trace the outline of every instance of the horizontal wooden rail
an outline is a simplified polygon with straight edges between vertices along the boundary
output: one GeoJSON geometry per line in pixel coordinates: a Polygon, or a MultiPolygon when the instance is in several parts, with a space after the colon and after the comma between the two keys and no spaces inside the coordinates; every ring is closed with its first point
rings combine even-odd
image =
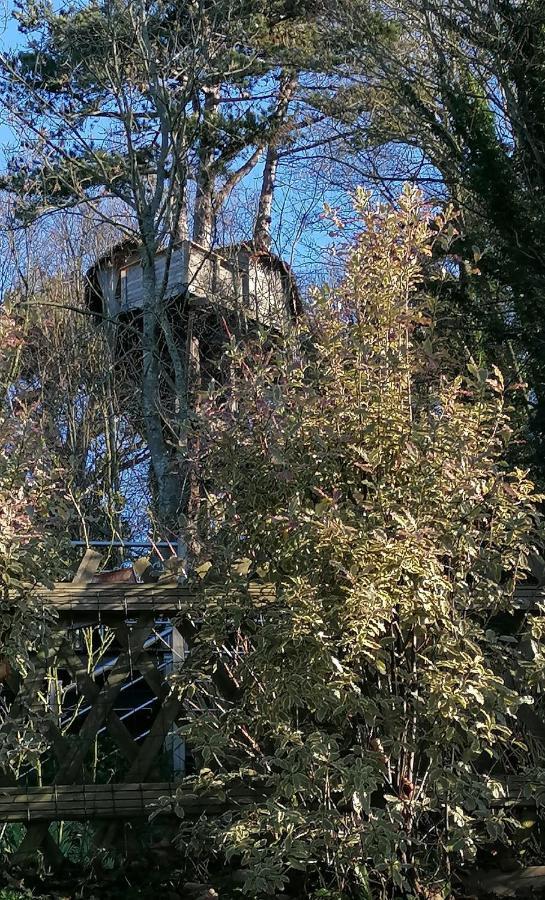
{"type": "MultiPolygon", "coordinates": [[[[38,588],[38,595],[48,604],[63,613],[98,612],[108,613],[113,612],[138,613],[144,611],[153,611],[166,614],[184,611],[196,599],[193,592],[175,582],[162,584],[76,584],[63,582],[55,584],[52,590],[38,588]]],[[[274,594],[274,588],[257,582],[249,585],[249,593],[256,598],[270,599],[274,594]]],[[[210,595],[221,594],[219,589],[210,589],[210,595]]]]}
{"type": "MultiPolygon", "coordinates": [[[[250,803],[261,802],[270,796],[270,789],[261,782],[254,786],[241,784],[230,788],[228,795],[191,791],[191,785],[184,789],[180,784],[166,783],[126,783],[74,785],[52,785],[45,787],[0,787],[0,823],[103,819],[127,819],[148,817],[153,813],[161,815],[196,817],[206,814],[213,815],[250,803]]],[[[535,793],[542,795],[545,786],[529,784],[525,786],[523,780],[515,779],[508,785],[507,796],[491,800],[491,808],[498,809],[532,807],[536,804],[535,793]]]]}
{"type": "Polygon", "coordinates": [[[39,589],[38,594],[45,602],[60,612],[129,612],[155,611],[167,613],[181,611],[191,602],[192,596],[188,590],[175,583],[161,585],[131,584],[109,584],[105,585],[85,584],[57,583],[52,590],[39,589]]]}
{"type": "MultiPolygon", "coordinates": [[[[154,611],[167,614],[181,612],[195,601],[195,593],[174,581],[157,584],[92,584],[56,583],[52,589],[38,588],[38,595],[47,603],[60,612],[86,613],[91,612],[117,613],[128,612],[154,611]]],[[[514,606],[518,608],[532,608],[538,603],[545,603],[545,586],[534,586],[520,585],[515,591],[514,606]]],[[[248,586],[249,593],[257,600],[270,601],[274,595],[274,586],[251,581],[248,586]]],[[[208,591],[209,595],[221,597],[221,588],[210,587],[208,591]]]]}
{"type": "Polygon", "coordinates": [[[65,785],[23,788],[19,787],[0,787],[0,822],[21,822],[57,820],[82,820],[94,818],[127,818],[148,816],[156,809],[160,807],[162,814],[174,813],[175,799],[175,785],[168,783],[149,784],[65,785]],[[167,802],[159,804],[160,798],[167,798],[167,802]]]}
{"type": "Polygon", "coordinates": [[[229,808],[255,801],[258,795],[245,788],[235,790],[228,800],[224,795],[197,793],[179,788],[173,783],[115,783],[117,784],[57,785],[42,787],[0,787],[0,823],[102,819],[127,819],[150,816],[154,812],[162,815],[199,816],[204,813],[217,814],[229,808]]]}

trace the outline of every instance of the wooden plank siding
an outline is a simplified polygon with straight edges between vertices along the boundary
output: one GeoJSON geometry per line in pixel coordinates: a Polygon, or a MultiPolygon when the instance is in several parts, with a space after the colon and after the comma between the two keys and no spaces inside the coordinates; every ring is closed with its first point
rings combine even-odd
{"type": "MultiPolygon", "coordinates": [[[[224,260],[212,251],[208,251],[191,242],[184,241],[173,248],[170,261],[168,277],[164,298],[174,297],[187,290],[192,295],[205,298],[213,294],[219,271],[225,272],[226,297],[233,299],[235,265],[233,261],[224,260]]],[[[143,271],[140,259],[132,259],[119,269],[121,283],[117,312],[124,312],[141,308],[143,304],[143,271]]],[[[157,289],[161,288],[165,274],[166,256],[164,251],[158,251],[155,262],[155,274],[157,289]]],[[[112,310],[116,303],[115,297],[111,296],[112,310]]]]}
{"type": "MultiPolygon", "coordinates": [[[[295,311],[292,289],[286,280],[285,265],[273,255],[266,258],[239,246],[214,250],[207,249],[189,240],[181,240],[172,247],[168,276],[162,297],[167,300],[187,295],[191,302],[211,304],[222,311],[243,314],[253,320],[282,331],[293,318],[295,311]]],[[[143,270],[140,256],[131,250],[105,257],[91,269],[102,310],[113,321],[121,314],[137,312],[143,308],[144,298],[143,270]]],[[[159,249],[156,255],[154,266],[157,291],[163,287],[167,255],[165,249],[159,249]]]]}
{"type": "MultiPolygon", "coordinates": [[[[120,269],[121,282],[119,304],[119,311],[123,312],[141,308],[143,304],[143,273],[142,266],[139,260],[132,260],[120,269]]],[[[164,295],[165,298],[173,297],[190,287],[192,279],[189,269],[189,246],[187,242],[183,242],[172,249],[168,277],[164,295]]],[[[165,252],[157,254],[154,266],[157,290],[161,289],[165,275],[166,257],[165,252]]]]}

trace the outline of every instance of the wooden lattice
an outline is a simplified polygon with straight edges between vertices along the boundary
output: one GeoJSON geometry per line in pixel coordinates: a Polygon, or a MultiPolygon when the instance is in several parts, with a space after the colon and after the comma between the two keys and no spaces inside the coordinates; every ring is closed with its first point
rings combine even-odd
{"type": "MultiPolygon", "coordinates": [[[[99,564],[100,556],[89,550],[72,584],[57,587],[47,598],[57,608],[59,616],[53,639],[47,650],[37,654],[32,675],[19,685],[11,678],[11,686],[16,694],[12,707],[13,716],[43,709],[47,674],[53,666],[68,673],[85,708],[83,722],[78,729],[63,729],[51,714],[42,719],[52,754],[50,783],[27,787],[8,775],[0,776],[0,821],[20,821],[26,825],[26,834],[15,855],[20,862],[32,856],[40,848],[54,865],[61,863],[61,854],[49,831],[50,822],[58,820],[107,819],[128,819],[149,814],[161,797],[172,798],[163,808],[172,809],[175,787],[157,776],[157,762],[161,757],[165,742],[182,710],[183,702],[154,657],[145,647],[164,604],[170,615],[183,604],[184,594],[175,584],[161,588],[132,584],[98,586],[89,583],[99,564]],[[76,619],[71,603],[64,603],[67,588],[85,601],[77,612],[84,612],[87,620],[107,631],[118,649],[101,681],[90,671],[85,653],[77,652],[72,641],[76,619]],[[143,740],[131,732],[115,708],[122,692],[137,676],[145,682],[155,710],[151,725],[143,740]],[[106,735],[125,764],[120,784],[96,784],[87,761],[99,734],[106,735]]],[[[117,826],[104,824],[96,830],[95,838],[100,845],[109,846],[114,842],[117,826]]]]}

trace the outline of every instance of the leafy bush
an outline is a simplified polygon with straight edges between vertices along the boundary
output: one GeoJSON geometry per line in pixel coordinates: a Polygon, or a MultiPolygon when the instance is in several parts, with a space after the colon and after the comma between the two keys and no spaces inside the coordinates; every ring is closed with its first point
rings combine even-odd
{"type": "Polygon", "coordinates": [[[406,189],[397,208],[373,208],[363,192],[355,199],[362,230],[348,253],[343,282],[316,295],[311,312],[281,347],[272,335],[232,352],[230,389],[202,401],[202,480],[221,489],[207,499],[202,559],[195,575],[197,647],[180,677],[190,705],[196,677],[217,699],[198,704],[186,731],[201,769],[201,783],[227,790],[242,779],[263,786],[262,794],[200,828],[181,826],[180,842],[187,854],[213,869],[229,860],[246,895],[258,897],[288,890],[298,896],[448,896],[452,865],[473,859],[480,844],[504,838],[509,818],[493,804],[505,791],[505,777],[525,760],[516,710],[529,701],[517,687],[518,675],[542,677],[541,618],[534,619],[534,658],[524,659],[518,642],[497,632],[495,617],[512,610],[514,587],[525,572],[536,532],[535,495],[524,471],[506,469],[505,452],[512,436],[501,373],[470,366],[456,375],[437,326],[441,314],[424,293],[422,279],[448,277],[433,266],[432,246],[445,232],[445,218],[432,216],[414,191],[406,189]],[[275,593],[255,590],[271,584],[275,593]]]}
{"type": "MultiPolygon", "coordinates": [[[[47,646],[52,615],[34,589],[37,583],[47,583],[59,563],[59,554],[63,545],[59,532],[63,517],[63,501],[55,482],[55,471],[36,420],[39,407],[39,396],[32,383],[20,376],[19,365],[26,339],[24,323],[4,308],[0,312],[0,667],[0,682],[10,682],[15,673],[25,676],[31,667],[31,653],[47,646]]],[[[0,721],[3,725],[0,746],[0,769],[16,769],[25,753],[36,753],[43,744],[38,722],[21,709],[17,720],[10,717],[0,698],[0,721]]]]}
{"type": "Polygon", "coordinates": [[[23,898],[29,898],[33,895],[25,891],[26,892],[21,892],[16,890],[6,889],[0,889],[0,900],[23,900],[23,898]]]}

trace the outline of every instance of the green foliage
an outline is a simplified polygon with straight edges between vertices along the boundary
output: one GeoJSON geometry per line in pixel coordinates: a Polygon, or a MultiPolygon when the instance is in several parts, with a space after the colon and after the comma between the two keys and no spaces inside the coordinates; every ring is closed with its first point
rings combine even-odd
{"type": "MultiPolygon", "coordinates": [[[[52,615],[34,591],[35,584],[47,584],[59,567],[64,543],[60,533],[64,516],[64,504],[55,481],[55,470],[37,425],[39,418],[38,398],[32,387],[18,379],[20,358],[24,351],[26,338],[23,325],[4,308],[0,315],[0,388],[2,399],[0,406],[0,679],[9,682],[18,673],[24,675],[32,668],[31,653],[46,646],[52,615]]],[[[4,724],[0,749],[0,767],[16,767],[26,751],[32,752],[41,745],[39,729],[22,711],[20,720],[7,719],[4,724]]]]}
{"type": "Polygon", "coordinates": [[[179,673],[189,699],[195,682],[230,686],[230,692],[196,712],[187,728],[188,741],[205,767],[200,778],[226,788],[241,777],[264,787],[264,796],[199,829],[182,827],[181,840],[189,858],[221,854],[244,874],[244,894],[256,898],[289,889],[304,897],[322,889],[347,897],[448,895],[451,865],[473,859],[480,844],[506,837],[509,818],[492,804],[505,793],[505,774],[525,752],[515,714],[524,702],[515,675],[522,670],[541,684],[543,655],[537,618],[534,628],[535,659],[524,663],[518,641],[504,636],[493,618],[512,609],[514,587],[524,573],[536,533],[535,495],[525,473],[503,463],[511,432],[500,371],[477,368],[449,377],[434,322],[440,313],[420,291],[425,266],[428,279],[433,243],[445,227],[443,218],[430,218],[417,193],[406,189],[397,208],[372,208],[363,192],[357,194],[356,207],[362,223],[358,242],[348,250],[343,283],[316,295],[311,315],[281,349],[266,336],[251,349],[233,350],[230,392],[203,401],[203,478],[223,489],[210,499],[203,544],[204,559],[196,574],[197,661],[179,673]],[[274,594],[256,591],[260,584],[273,586],[274,594]]]}
{"type": "MultiPolygon", "coordinates": [[[[297,131],[302,134],[322,111],[328,117],[352,121],[359,92],[344,85],[336,103],[339,80],[330,77],[351,58],[362,59],[361,34],[368,43],[390,44],[394,28],[364,0],[342,2],[346,15],[356,15],[362,23],[355,43],[339,17],[339,4],[251,0],[201,4],[143,2],[139,8],[120,2],[91,2],[58,10],[48,0],[23,0],[14,14],[25,41],[24,46],[0,59],[4,79],[0,101],[17,111],[18,121],[25,123],[18,150],[10,155],[0,185],[14,196],[19,217],[29,220],[46,211],[74,206],[85,200],[115,196],[136,211],[153,193],[148,184],[150,176],[166,184],[179,180],[171,189],[178,193],[195,174],[195,159],[210,152],[210,176],[222,179],[237,171],[250,151],[276,138],[281,122],[275,114],[274,83],[280,72],[321,74],[324,89],[302,88],[297,131]],[[221,86],[221,99],[214,115],[205,114],[205,92],[221,86]]],[[[165,227],[159,221],[157,231],[162,235],[165,227]]]]}
{"type": "Polygon", "coordinates": [[[38,210],[65,207],[105,191],[135,206],[138,183],[152,173],[168,180],[179,165],[185,179],[187,163],[176,162],[177,153],[195,153],[207,137],[207,123],[201,120],[202,92],[210,85],[224,83],[226,95],[234,88],[244,88],[248,100],[235,104],[216,124],[214,153],[217,158],[217,172],[275,128],[271,105],[256,99],[265,91],[258,79],[271,76],[279,66],[299,66],[317,59],[323,40],[307,22],[308,4],[266,4],[258,0],[234,4],[230,0],[207,6],[166,2],[142,4],[139,12],[123,3],[90,3],[57,11],[51,3],[30,1],[21,4],[16,15],[20,28],[28,37],[27,46],[0,61],[6,77],[2,95],[5,103],[17,107],[23,120],[34,124],[24,135],[22,153],[13,154],[2,185],[16,195],[20,214],[34,216],[38,210]],[[167,117],[169,150],[165,153],[165,134],[158,141],[157,128],[167,117]],[[43,153],[42,139],[47,133],[48,153],[43,153]],[[38,121],[42,127],[38,135],[33,130],[38,121]]]}
{"type": "Polygon", "coordinates": [[[25,891],[14,890],[8,889],[0,889],[0,900],[25,900],[29,899],[33,896],[31,892],[25,891]]]}
{"type": "Polygon", "coordinates": [[[529,389],[524,411],[527,419],[532,468],[543,477],[543,436],[545,432],[543,304],[545,270],[543,264],[545,119],[544,115],[545,21],[543,4],[508,0],[484,10],[461,3],[399,1],[392,16],[401,32],[394,51],[377,43],[376,57],[384,67],[377,80],[377,108],[371,125],[362,129],[368,144],[387,145],[393,139],[411,148],[416,145],[426,161],[421,170],[425,187],[430,190],[429,177],[442,181],[441,191],[463,211],[457,249],[463,273],[452,297],[467,346],[476,354],[501,363],[507,380],[528,382],[529,389]],[[473,266],[475,248],[479,255],[479,267],[473,266]]]}

